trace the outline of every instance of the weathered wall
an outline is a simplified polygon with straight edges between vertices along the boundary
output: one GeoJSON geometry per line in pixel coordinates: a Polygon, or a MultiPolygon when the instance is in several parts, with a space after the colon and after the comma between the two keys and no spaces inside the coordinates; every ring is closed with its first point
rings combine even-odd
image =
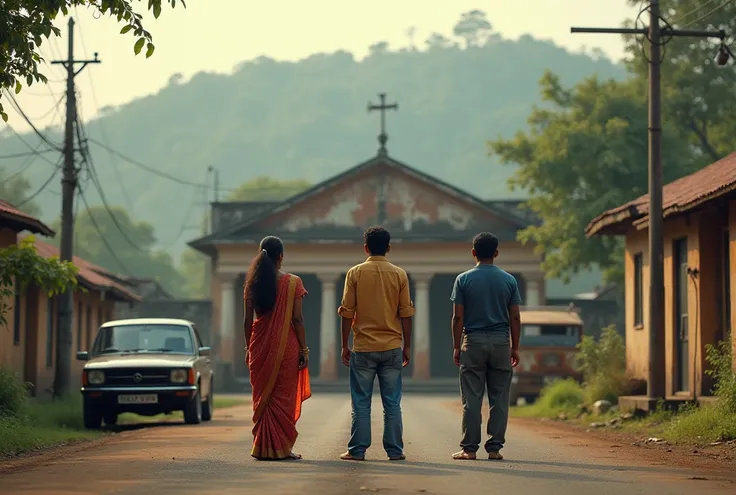
{"type": "MultiPolygon", "coordinates": [[[[688,376],[684,379],[688,390],[699,395],[707,395],[711,391],[712,383],[706,373],[705,346],[714,343],[723,334],[722,313],[725,309],[720,302],[723,296],[722,287],[722,236],[728,222],[724,210],[713,209],[696,214],[666,220],[664,225],[665,349],[666,394],[670,395],[678,392],[677,382],[682,364],[678,351],[678,338],[676,320],[676,308],[674,242],[679,239],[687,239],[687,260],[688,268],[699,271],[696,277],[687,276],[687,314],[688,376]]],[[[648,246],[648,231],[644,229],[631,231],[626,239],[626,313],[627,369],[632,377],[646,379],[648,367],[649,329],[648,293],[649,279],[648,246]],[[644,325],[634,326],[634,256],[637,252],[643,254],[643,303],[644,325]]]]}

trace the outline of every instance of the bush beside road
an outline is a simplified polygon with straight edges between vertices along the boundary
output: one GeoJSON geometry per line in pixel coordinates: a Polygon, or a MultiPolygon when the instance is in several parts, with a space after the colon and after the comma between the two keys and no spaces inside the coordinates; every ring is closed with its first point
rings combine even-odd
{"type": "Polygon", "coordinates": [[[600,341],[584,340],[580,347],[580,360],[584,378],[583,385],[571,380],[559,380],[545,387],[537,401],[531,405],[512,408],[512,415],[519,417],[553,419],[596,430],[617,430],[643,436],[646,441],[701,445],[736,444],[736,377],[731,368],[731,347],[729,342],[722,342],[717,346],[707,346],[707,360],[711,367],[709,373],[715,378],[714,400],[698,404],[685,403],[676,411],[667,410],[661,406],[655,412],[643,417],[631,414],[621,414],[615,405],[618,396],[629,392],[629,382],[625,376],[625,350],[622,339],[613,330],[605,329],[600,341]]]}
{"type": "MultiPolygon", "coordinates": [[[[36,451],[95,439],[114,433],[110,431],[93,431],[85,430],[83,423],[82,404],[80,396],[58,401],[40,401],[29,398],[26,387],[13,372],[0,368],[0,459],[36,451]]],[[[168,416],[163,415],[150,418],[126,414],[120,416],[120,424],[129,424],[157,422],[183,418],[179,412],[168,416]]],[[[247,404],[247,399],[235,397],[215,397],[215,408],[222,409],[247,404]]]]}

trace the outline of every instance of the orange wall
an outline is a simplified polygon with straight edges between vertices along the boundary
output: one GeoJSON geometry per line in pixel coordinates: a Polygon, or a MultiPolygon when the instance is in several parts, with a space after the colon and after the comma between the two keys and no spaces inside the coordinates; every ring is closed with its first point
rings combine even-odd
{"type": "MultiPolygon", "coordinates": [[[[53,381],[58,323],[56,315],[56,300],[52,308],[51,344],[49,348],[51,355],[50,367],[47,361],[47,346],[49,331],[49,298],[37,290],[28,289],[21,299],[20,342],[14,342],[13,309],[12,304],[9,312],[12,319],[7,328],[0,333],[0,366],[9,367],[21,375],[25,381],[34,383],[37,396],[42,396],[51,392],[53,381]]],[[[86,293],[78,292],[74,293],[74,308],[72,328],[72,366],[73,380],[78,381],[83,363],[75,360],[77,350],[88,350],[88,342],[93,342],[100,324],[110,318],[114,318],[114,302],[101,300],[100,293],[91,291],[86,293]],[[78,323],[81,319],[82,324],[80,341],[78,323]]]]}
{"type": "MultiPolygon", "coordinates": [[[[720,252],[723,230],[728,227],[728,217],[725,211],[713,209],[702,213],[665,221],[664,229],[665,339],[666,394],[671,395],[677,392],[675,375],[678,369],[677,342],[675,334],[675,302],[673,244],[678,238],[686,237],[688,246],[688,267],[700,271],[695,283],[688,277],[688,324],[689,358],[688,389],[700,395],[709,394],[712,387],[711,379],[703,372],[708,368],[705,359],[705,346],[716,342],[718,334],[722,327],[719,299],[721,295],[721,278],[720,252]]],[[[648,368],[649,332],[648,289],[649,285],[648,230],[632,230],[626,237],[625,271],[626,275],[626,314],[627,370],[632,377],[646,379],[648,368]],[[644,325],[634,326],[634,256],[638,253],[643,253],[643,307],[644,325]]],[[[736,232],[733,213],[731,219],[731,252],[736,251],[736,232]]],[[[731,306],[736,307],[733,288],[731,294],[731,306]]],[[[733,253],[730,260],[733,273],[734,261],[733,253]]]]}
{"type": "Polygon", "coordinates": [[[736,333],[736,199],[729,202],[729,241],[730,259],[730,275],[731,317],[730,327],[731,331],[733,368],[736,372],[736,337],[734,336],[736,333]]]}

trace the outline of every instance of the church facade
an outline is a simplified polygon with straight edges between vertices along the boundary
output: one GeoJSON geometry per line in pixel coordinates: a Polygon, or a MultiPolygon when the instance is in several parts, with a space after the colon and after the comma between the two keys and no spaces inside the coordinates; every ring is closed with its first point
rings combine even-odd
{"type": "Polygon", "coordinates": [[[517,242],[517,232],[537,221],[512,201],[490,201],[482,200],[392,158],[383,150],[377,156],[282,202],[213,203],[212,208],[212,233],[189,244],[212,259],[213,343],[223,373],[239,381],[247,380],[248,372],[244,363],[243,308],[242,294],[246,271],[261,239],[267,235],[278,235],[285,243],[284,269],[302,277],[308,293],[303,303],[308,346],[311,350],[310,373],[316,380],[329,381],[347,378],[347,370],[340,362],[340,322],[336,311],[341,299],[345,274],[350,267],[364,260],[362,232],[370,225],[384,225],[392,234],[392,250],[388,258],[408,272],[416,312],[413,335],[413,358],[406,372],[414,380],[456,377],[457,371],[452,360],[450,293],[455,276],[473,266],[470,240],[480,231],[491,231],[500,239],[498,265],[518,278],[524,305],[535,306],[545,303],[543,274],[540,267],[541,259],[532,246],[517,242]]]}

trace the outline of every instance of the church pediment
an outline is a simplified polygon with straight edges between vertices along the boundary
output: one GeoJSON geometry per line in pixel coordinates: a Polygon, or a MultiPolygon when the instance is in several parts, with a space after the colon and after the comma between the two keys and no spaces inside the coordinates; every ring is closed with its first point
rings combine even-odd
{"type": "Polygon", "coordinates": [[[487,207],[446,191],[436,183],[424,180],[396,167],[381,164],[365,170],[347,180],[338,182],[276,214],[257,222],[253,227],[263,231],[268,230],[290,233],[333,230],[362,230],[371,225],[382,225],[397,233],[401,232],[408,233],[467,232],[483,226],[489,229],[493,227],[514,228],[513,223],[499,215],[494,215],[487,207]]]}

